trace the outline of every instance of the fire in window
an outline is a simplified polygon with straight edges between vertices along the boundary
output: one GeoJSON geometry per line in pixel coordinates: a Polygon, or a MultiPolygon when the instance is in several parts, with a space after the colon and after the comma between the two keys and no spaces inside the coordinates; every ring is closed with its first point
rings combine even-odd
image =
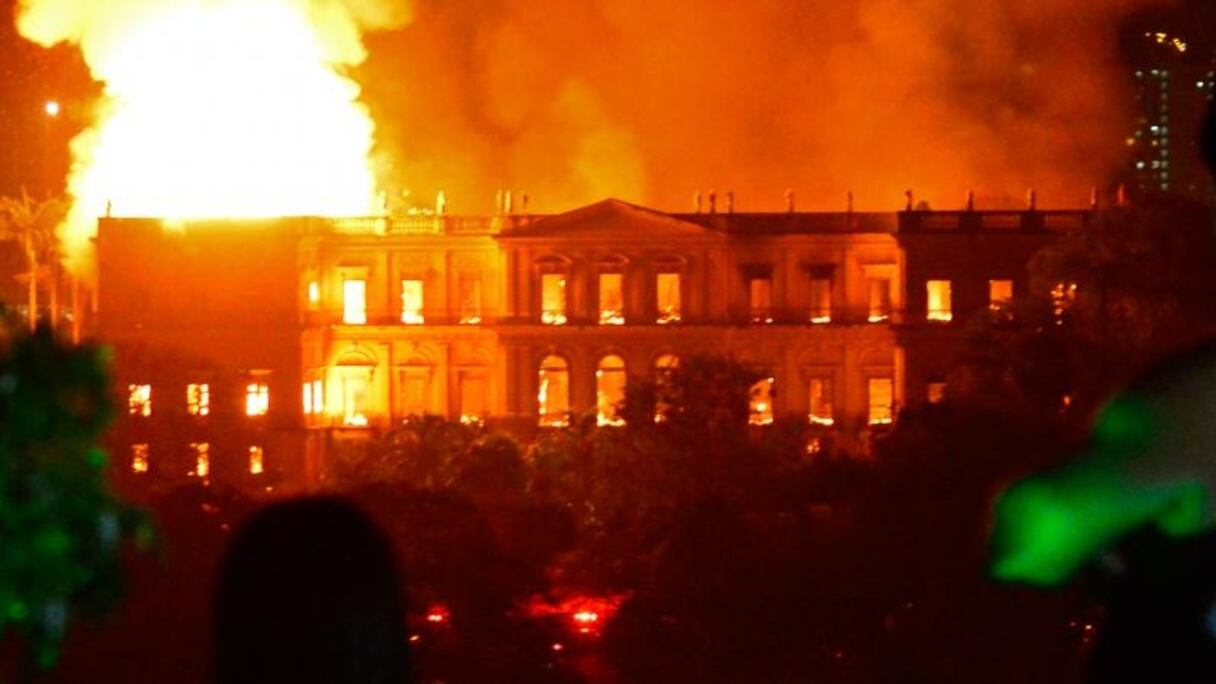
{"type": "Polygon", "coordinates": [[[402,304],[401,319],[404,324],[416,325],[424,323],[423,307],[424,303],[423,280],[408,279],[401,282],[402,290],[401,294],[402,304]]]}
{"type": "Polygon", "coordinates": [[[366,281],[361,279],[348,279],[343,281],[343,324],[362,325],[367,323],[366,302],[366,281]]]}
{"type": "Polygon", "coordinates": [[[894,381],[890,378],[870,378],[867,385],[868,425],[888,425],[894,422],[894,381]]]}
{"type": "Polygon", "coordinates": [[[264,448],[260,445],[251,445],[248,450],[249,462],[249,472],[254,475],[258,475],[264,473],[264,448]]]}
{"type": "Polygon", "coordinates": [[[569,372],[567,362],[559,356],[549,355],[540,364],[538,389],[539,423],[541,427],[563,427],[568,425],[570,408],[569,399],[569,372]]]}
{"type": "Polygon", "coordinates": [[[488,397],[489,393],[487,377],[479,373],[475,374],[468,373],[460,376],[459,392],[460,418],[461,422],[468,424],[481,424],[488,413],[488,397]]]}
{"type": "Polygon", "coordinates": [[[989,307],[991,311],[998,312],[1006,310],[1012,305],[1013,297],[1013,280],[989,280],[989,307]]]}
{"type": "Polygon", "coordinates": [[[131,470],[135,473],[140,474],[148,472],[150,467],[149,458],[150,452],[149,445],[145,443],[131,444],[131,470]]]}
{"type": "Polygon", "coordinates": [[[460,324],[475,325],[482,323],[482,283],[479,277],[462,277],[459,282],[460,310],[460,324]]]}
{"type": "Polygon", "coordinates": [[[566,293],[566,278],[563,274],[551,273],[546,273],[541,275],[542,299],[541,320],[543,324],[560,325],[567,323],[566,293]]]}
{"type": "Polygon", "coordinates": [[[1061,282],[1056,284],[1052,289],[1050,294],[1053,307],[1053,311],[1057,324],[1061,324],[1066,314],[1070,312],[1075,303],[1077,294],[1077,283],[1065,283],[1061,282]]]}
{"type": "Polygon", "coordinates": [[[830,323],[832,319],[832,281],[828,278],[813,278],[810,283],[810,322],[816,324],[830,323]]]}
{"type": "Polygon", "coordinates": [[[152,389],[150,384],[130,384],[128,387],[128,411],[129,415],[144,417],[150,416],[152,412],[152,389]]]}
{"type": "Polygon", "coordinates": [[[601,325],[621,325],[625,324],[623,289],[623,275],[619,273],[600,273],[599,278],[599,321],[601,325]]]}
{"type": "Polygon", "coordinates": [[[341,390],[343,424],[352,427],[365,427],[369,425],[368,415],[371,390],[371,369],[351,367],[342,369],[341,390]]]}
{"type": "Polygon", "coordinates": [[[750,391],[749,412],[749,425],[769,425],[773,423],[774,417],[773,397],[774,378],[770,377],[759,381],[753,385],[750,391]]]}
{"type": "Polygon", "coordinates": [[[750,320],[754,323],[769,324],[773,322],[772,293],[772,279],[767,277],[755,277],[748,280],[749,312],[750,320]]]}
{"type": "Polygon", "coordinates": [[[187,411],[189,415],[202,417],[209,415],[210,398],[209,393],[209,385],[205,383],[192,383],[187,385],[186,394],[187,411]]]}
{"type": "Polygon", "coordinates": [[[927,285],[927,319],[932,322],[949,322],[953,320],[952,303],[952,285],[950,280],[928,280],[927,285]]]}
{"type": "Polygon", "coordinates": [[[265,382],[258,381],[247,383],[246,390],[245,412],[247,416],[264,416],[268,413],[269,403],[269,386],[265,382]]]}
{"type": "Polygon", "coordinates": [[[682,317],[681,294],[681,278],[679,273],[658,273],[656,279],[657,307],[658,316],[657,323],[662,324],[680,323],[682,317]]]}
{"type": "Polygon", "coordinates": [[[890,320],[891,310],[891,279],[883,277],[872,277],[867,279],[868,295],[868,321],[872,323],[884,322],[890,320]]]}
{"type": "Polygon", "coordinates": [[[210,468],[210,444],[205,442],[199,443],[196,442],[189,445],[194,454],[195,464],[192,473],[197,477],[204,479],[209,478],[210,468]]]}
{"type": "Polygon", "coordinates": [[[626,369],[624,360],[620,357],[615,355],[608,355],[601,360],[596,372],[597,412],[597,424],[602,426],[607,425],[617,426],[625,424],[619,410],[625,399],[626,389],[626,369]]]}
{"type": "Polygon", "coordinates": [[[811,378],[809,386],[809,420],[813,425],[830,426],[834,425],[834,412],[832,392],[832,382],[830,378],[811,378]]]}

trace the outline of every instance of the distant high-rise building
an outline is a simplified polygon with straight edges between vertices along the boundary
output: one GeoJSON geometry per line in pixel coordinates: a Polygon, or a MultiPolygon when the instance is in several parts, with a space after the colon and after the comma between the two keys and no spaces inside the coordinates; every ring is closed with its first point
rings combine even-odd
{"type": "Polygon", "coordinates": [[[1143,44],[1135,57],[1133,76],[1139,108],[1136,127],[1126,141],[1130,151],[1129,185],[1140,195],[1163,192],[1179,195],[1202,201],[1211,201],[1213,197],[1212,179],[1202,161],[1200,153],[1200,133],[1204,118],[1216,95],[1216,51],[1204,50],[1189,44],[1185,38],[1162,32],[1146,32],[1143,44]]]}

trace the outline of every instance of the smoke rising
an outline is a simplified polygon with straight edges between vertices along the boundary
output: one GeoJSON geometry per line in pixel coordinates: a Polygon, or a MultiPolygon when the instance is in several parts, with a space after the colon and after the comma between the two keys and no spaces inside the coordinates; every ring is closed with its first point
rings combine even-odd
{"type": "Polygon", "coordinates": [[[1117,24],[1149,0],[733,0],[694,3],[650,0],[475,1],[417,0],[408,27],[369,38],[371,57],[358,73],[378,128],[377,160],[382,182],[425,199],[444,188],[454,211],[489,211],[496,188],[527,190],[538,211],[558,210],[611,195],[674,210],[687,209],[695,189],[735,190],[740,209],[780,209],[785,188],[794,188],[800,208],[843,209],[846,191],[853,190],[859,208],[889,209],[901,206],[908,187],[937,208],[959,207],[973,187],[982,206],[1017,204],[1035,186],[1043,205],[1079,205],[1114,165],[1133,109],[1116,62],[1117,24]]]}

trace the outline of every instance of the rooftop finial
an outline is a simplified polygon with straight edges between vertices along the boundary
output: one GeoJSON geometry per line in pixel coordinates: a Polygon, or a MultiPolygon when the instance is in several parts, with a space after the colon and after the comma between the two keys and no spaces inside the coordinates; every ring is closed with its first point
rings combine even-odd
{"type": "Polygon", "coordinates": [[[1099,191],[1097,186],[1093,186],[1091,189],[1090,198],[1090,211],[1096,211],[1099,207],[1099,191]]]}
{"type": "Polygon", "coordinates": [[[975,210],[975,194],[973,189],[969,189],[967,193],[966,200],[966,211],[971,212],[975,210]]]}
{"type": "Polygon", "coordinates": [[[708,209],[710,214],[716,214],[716,191],[711,189],[708,194],[708,209]]]}
{"type": "Polygon", "coordinates": [[[445,192],[442,190],[438,190],[436,198],[436,215],[442,216],[446,214],[447,204],[445,192]]]}
{"type": "Polygon", "coordinates": [[[906,200],[906,205],[905,210],[911,212],[914,208],[914,195],[913,190],[907,189],[904,193],[906,200]]]}
{"type": "Polygon", "coordinates": [[[700,190],[696,190],[693,197],[694,207],[694,213],[700,214],[702,210],[702,194],[700,190]]]}
{"type": "Polygon", "coordinates": [[[726,192],[726,211],[729,215],[734,213],[734,203],[735,199],[734,190],[726,192]]]}
{"type": "Polygon", "coordinates": [[[854,194],[852,190],[848,190],[846,195],[847,207],[847,212],[851,214],[854,210],[854,194]]]}
{"type": "Polygon", "coordinates": [[[784,196],[786,207],[786,211],[792,214],[795,210],[795,196],[793,191],[790,187],[785,190],[784,196]]]}
{"type": "Polygon", "coordinates": [[[1037,208],[1037,192],[1033,187],[1027,190],[1027,211],[1035,211],[1037,208]]]}
{"type": "Polygon", "coordinates": [[[504,194],[504,200],[503,213],[510,215],[514,213],[512,190],[506,190],[504,194]]]}

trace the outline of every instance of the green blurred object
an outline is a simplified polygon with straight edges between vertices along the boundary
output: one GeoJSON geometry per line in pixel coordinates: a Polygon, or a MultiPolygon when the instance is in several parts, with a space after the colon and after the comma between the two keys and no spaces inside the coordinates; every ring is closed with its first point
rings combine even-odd
{"type": "Polygon", "coordinates": [[[1134,530],[1153,524],[1170,537],[1190,537],[1212,529],[1216,478],[1216,348],[1210,346],[1184,356],[1145,377],[1104,409],[1095,425],[1089,450],[1074,462],[1061,469],[1028,478],[1014,485],[998,499],[992,541],[991,573],[997,580],[1047,586],[1064,583],[1084,564],[1134,530]]]}
{"type": "Polygon", "coordinates": [[[55,338],[47,327],[28,334],[9,324],[0,337],[0,640],[16,634],[21,640],[25,674],[55,666],[70,618],[80,614],[98,615],[115,606],[123,591],[120,549],[125,540],[147,546],[151,533],[147,518],[122,504],[108,489],[104,473],[107,458],[96,442],[112,418],[107,358],[100,347],[70,345],[55,338]]]}

